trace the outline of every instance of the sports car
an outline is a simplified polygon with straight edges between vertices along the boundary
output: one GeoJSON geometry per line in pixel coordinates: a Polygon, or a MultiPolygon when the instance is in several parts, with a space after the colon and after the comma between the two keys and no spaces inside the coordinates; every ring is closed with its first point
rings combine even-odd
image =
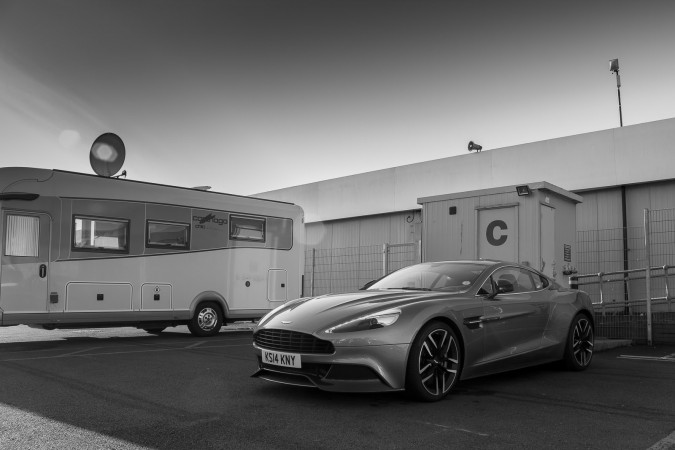
{"type": "Polygon", "coordinates": [[[592,359],[594,343],[594,326],[591,299],[584,292],[563,287],[547,276],[527,266],[507,262],[480,260],[422,263],[401,269],[371,283],[356,293],[334,294],[293,300],[275,309],[260,320],[253,332],[253,347],[258,360],[258,370],[252,376],[275,382],[319,388],[326,391],[355,392],[405,391],[414,398],[424,401],[441,400],[462,380],[559,360],[571,370],[580,371],[588,367],[592,359]]]}

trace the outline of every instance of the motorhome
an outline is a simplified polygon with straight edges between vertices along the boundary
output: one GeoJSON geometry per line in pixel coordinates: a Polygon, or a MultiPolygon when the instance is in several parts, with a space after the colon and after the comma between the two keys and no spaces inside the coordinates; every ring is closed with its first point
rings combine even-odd
{"type": "Polygon", "coordinates": [[[264,199],[57,170],[30,168],[0,168],[0,234],[2,238],[0,276],[0,326],[25,325],[51,328],[134,326],[155,334],[171,326],[186,325],[194,335],[209,336],[218,333],[223,323],[256,319],[288,300],[301,296],[304,253],[302,243],[304,234],[303,211],[298,205],[264,199]]]}

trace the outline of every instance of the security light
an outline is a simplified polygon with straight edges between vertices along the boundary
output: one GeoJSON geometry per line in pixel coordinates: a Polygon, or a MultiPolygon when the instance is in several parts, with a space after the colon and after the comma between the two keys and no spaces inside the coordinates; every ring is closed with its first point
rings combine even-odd
{"type": "Polygon", "coordinates": [[[520,196],[527,196],[531,194],[531,191],[528,185],[519,185],[521,186],[516,186],[517,195],[520,196]]]}

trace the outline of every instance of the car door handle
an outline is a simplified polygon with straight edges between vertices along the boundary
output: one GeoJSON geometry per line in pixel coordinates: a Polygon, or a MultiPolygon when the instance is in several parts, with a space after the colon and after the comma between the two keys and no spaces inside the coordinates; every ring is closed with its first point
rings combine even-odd
{"type": "Polygon", "coordinates": [[[41,278],[45,278],[47,274],[47,268],[46,264],[41,264],[39,267],[39,277],[41,278]]]}

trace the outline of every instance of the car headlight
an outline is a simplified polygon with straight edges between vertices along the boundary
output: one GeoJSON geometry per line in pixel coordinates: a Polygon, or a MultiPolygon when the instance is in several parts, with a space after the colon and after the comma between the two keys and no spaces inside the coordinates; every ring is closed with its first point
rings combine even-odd
{"type": "Polygon", "coordinates": [[[325,330],[325,333],[338,333],[362,331],[386,327],[396,322],[401,313],[400,309],[390,309],[388,310],[382,311],[363,316],[335,326],[325,330]]]}

